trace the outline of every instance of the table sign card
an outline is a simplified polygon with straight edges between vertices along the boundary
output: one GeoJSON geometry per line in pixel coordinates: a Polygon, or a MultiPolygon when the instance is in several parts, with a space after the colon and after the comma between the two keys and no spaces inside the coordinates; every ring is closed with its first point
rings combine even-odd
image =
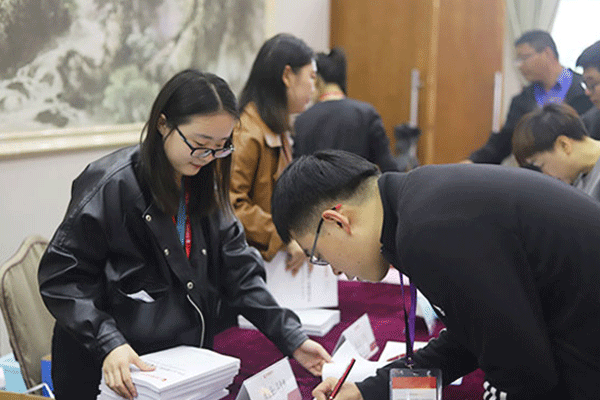
{"type": "Polygon", "coordinates": [[[369,359],[378,351],[378,347],[375,338],[370,321],[366,312],[351,325],[343,331],[333,351],[333,354],[345,341],[349,342],[360,355],[365,359],[369,359]]]}
{"type": "Polygon", "coordinates": [[[282,359],[244,381],[235,400],[301,400],[301,394],[291,368],[288,357],[282,359]]]}

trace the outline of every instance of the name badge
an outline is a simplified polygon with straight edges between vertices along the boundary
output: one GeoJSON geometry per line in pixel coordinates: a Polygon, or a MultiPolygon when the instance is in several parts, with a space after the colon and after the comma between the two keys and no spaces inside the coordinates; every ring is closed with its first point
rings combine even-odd
{"type": "Polygon", "coordinates": [[[301,394],[291,368],[288,358],[286,357],[275,363],[244,381],[238,394],[235,400],[301,400],[301,394]]]}
{"type": "Polygon", "coordinates": [[[334,349],[333,354],[344,343],[348,341],[361,357],[368,359],[374,355],[378,351],[378,347],[375,338],[370,321],[367,314],[365,313],[352,324],[342,332],[334,349]]]}
{"type": "Polygon", "coordinates": [[[442,390],[442,382],[441,371],[438,369],[422,369],[400,368],[394,368],[390,370],[390,400],[441,400],[442,390]]]}

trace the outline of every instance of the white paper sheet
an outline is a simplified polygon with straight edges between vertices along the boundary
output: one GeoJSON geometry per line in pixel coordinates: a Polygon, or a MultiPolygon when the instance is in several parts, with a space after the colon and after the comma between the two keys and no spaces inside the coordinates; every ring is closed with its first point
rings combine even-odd
{"type": "Polygon", "coordinates": [[[337,278],[333,273],[330,266],[324,266],[314,265],[312,272],[309,272],[308,263],[304,264],[296,275],[293,277],[291,271],[286,271],[285,267],[286,257],[286,253],[280,250],[270,262],[265,262],[266,276],[267,287],[281,306],[286,308],[295,309],[338,307],[338,285],[337,278]]]}

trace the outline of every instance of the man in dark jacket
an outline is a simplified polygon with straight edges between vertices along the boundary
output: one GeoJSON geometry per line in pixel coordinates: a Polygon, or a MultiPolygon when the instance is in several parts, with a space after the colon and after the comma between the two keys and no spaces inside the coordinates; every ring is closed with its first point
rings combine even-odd
{"type": "MultiPolygon", "coordinates": [[[[299,158],[287,167],[277,182],[272,201],[274,223],[284,242],[294,237],[314,262],[329,262],[334,271],[364,280],[379,281],[387,274],[390,264],[408,277],[429,300],[447,329],[414,354],[414,367],[419,368],[440,368],[444,385],[478,368],[485,372],[486,399],[529,400],[536,399],[597,399],[600,379],[600,326],[596,317],[600,312],[600,247],[600,206],[594,199],[555,179],[525,169],[480,165],[441,165],[420,167],[408,173],[379,173],[375,165],[351,153],[330,150],[299,158]]],[[[377,371],[377,375],[361,382],[344,384],[336,400],[389,398],[389,369],[406,366],[403,358],[377,371]]],[[[312,392],[318,400],[324,400],[335,384],[336,379],[327,379],[312,392]]]]}
{"type": "Polygon", "coordinates": [[[322,53],[317,54],[317,84],[318,102],[300,115],[295,119],[294,157],[313,153],[318,150],[331,149],[338,149],[352,152],[361,156],[378,165],[382,171],[398,171],[399,167],[391,154],[390,145],[381,117],[377,111],[371,104],[346,97],[346,58],[342,49],[335,47],[328,54],[322,53]]]}
{"type": "Polygon", "coordinates": [[[576,65],[583,68],[583,79],[585,92],[595,106],[586,112],[582,117],[582,119],[590,136],[595,139],[600,139],[600,41],[597,41],[583,51],[576,61],[576,65]]]}
{"type": "Polygon", "coordinates": [[[515,43],[517,56],[516,61],[520,71],[531,84],[523,89],[521,93],[513,97],[505,123],[500,132],[492,132],[486,144],[471,154],[467,162],[500,164],[505,158],[511,154],[512,148],[511,144],[513,132],[518,122],[523,115],[545,104],[553,102],[564,102],[570,105],[581,115],[591,108],[592,104],[584,92],[581,76],[569,69],[563,67],[559,62],[557,49],[554,41],[548,33],[540,30],[534,30],[524,33],[515,43]]]}

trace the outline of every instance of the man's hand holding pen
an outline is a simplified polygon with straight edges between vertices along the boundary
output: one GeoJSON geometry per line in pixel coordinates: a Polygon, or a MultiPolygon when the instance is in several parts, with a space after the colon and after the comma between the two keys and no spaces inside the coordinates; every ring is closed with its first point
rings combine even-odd
{"type": "Polygon", "coordinates": [[[346,383],[346,380],[356,360],[353,357],[339,381],[333,378],[329,378],[315,388],[312,393],[316,400],[332,400],[336,399],[338,400],[342,399],[351,400],[362,400],[362,396],[356,385],[350,382],[346,383]]]}
{"type": "MultiPolygon", "coordinates": [[[[340,388],[339,393],[335,396],[335,400],[363,400],[362,396],[355,383],[351,382],[345,382],[340,388]]],[[[333,378],[328,378],[320,384],[313,390],[312,394],[316,400],[328,400],[329,396],[332,392],[338,381],[337,379],[333,378]]]]}

